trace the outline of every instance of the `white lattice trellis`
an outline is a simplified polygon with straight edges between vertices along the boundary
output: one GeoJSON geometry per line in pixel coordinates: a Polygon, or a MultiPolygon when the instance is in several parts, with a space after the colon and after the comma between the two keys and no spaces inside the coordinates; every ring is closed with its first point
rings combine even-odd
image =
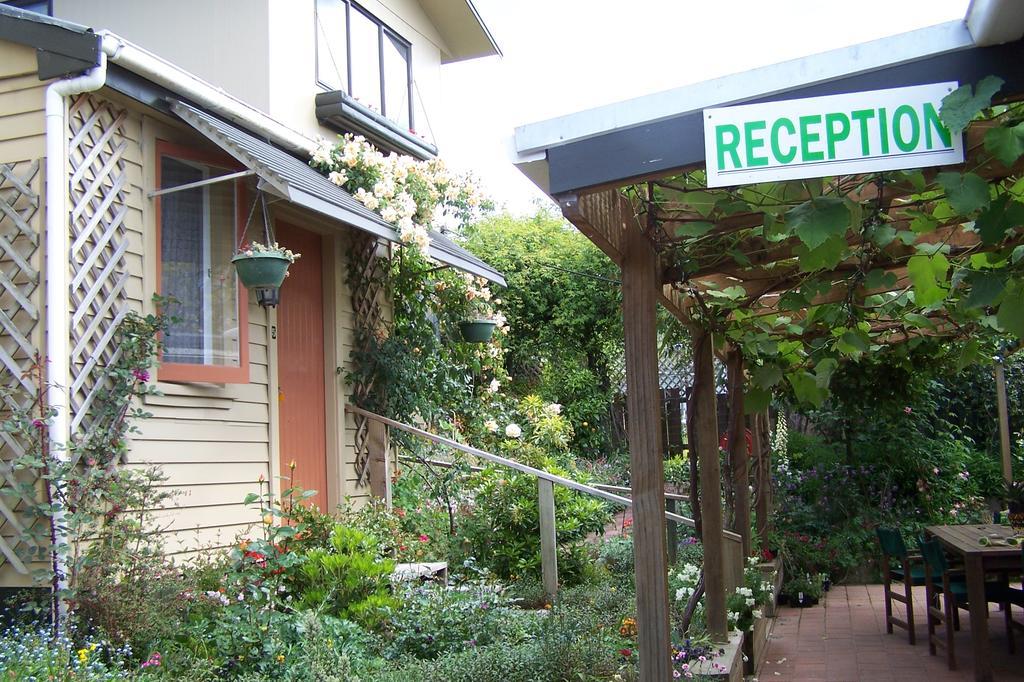
{"type": "MultiPolygon", "coordinates": [[[[383,327],[384,315],[382,300],[384,294],[383,271],[387,266],[388,260],[378,253],[378,240],[370,235],[361,235],[353,238],[351,269],[351,292],[355,321],[357,344],[366,345],[370,335],[376,333],[383,327]]],[[[355,415],[354,453],[354,463],[358,487],[365,487],[371,485],[371,444],[369,422],[365,417],[355,415]]],[[[354,383],[352,399],[357,406],[366,407],[366,400],[374,389],[372,381],[368,379],[354,383]]]]}
{"type": "Polygon", "coordinates": [[[117,359],[119,353],[115,337],[118,325],[129,310],[126,289],[129,277],[126,255],[128,247],[125,219],[128,212],[127,191],[128,176],[123,155],[128,143],[124,133],[126,112],[107,101],[91,95],[82,95],[74,101],[69,109],[70,282],[70,377],[69,396],[72,433],[80,433],[95,427],[89,410],[101,389],[103,370],[117,359]]]}
{"type": "MultiPolygon", "coordinates": [[[[36,226],[39,213],[42,180],[41,163],[37,160],[0,165],[0,386],[4,412],[28,408],[36,392],[31,376],[36,360],[36,345],[33,338],[40,320],[38,255],[40,234],[36,226]]],[[[13,434],[0,430],[0,564],[9,563],[20,573],[27,574],[28,569],[20,557],[34,553],[38,546],[31,534],[31,521],[21,516],[21,508],[34,500],[24,498],[18,482],[35,484],[34,480],[26,480],[27,472],[15,472],[10,461],[24,454],[28,444],[13,434]]]]}

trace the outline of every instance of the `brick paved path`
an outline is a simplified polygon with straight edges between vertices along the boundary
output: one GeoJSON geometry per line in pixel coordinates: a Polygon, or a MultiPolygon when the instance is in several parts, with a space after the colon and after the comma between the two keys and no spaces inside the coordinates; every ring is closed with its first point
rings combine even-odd
{"type": "MultiPolygon", "coordinates": [[[[961,631],[956,634],[955,647],[958,670],[948,671],[942,649],[933,657],[928,654],[923,587],[914,590],[917,645],[909,646],[905,631],[895,628],[892,636],[885,633],[883,592],[881,585],[835,587],[818,606],[805,609],[781,608],[769,645],[766,660],[756,676],[760,682],[898,682],[923,680],[928,682],[973,681],[973,663],[970,650],[969,619],[966,611],[961,611],[961,631]]],[[[1011,657],[1008,652],[1003,616],[995,605],[990,605],[989,637],[996,680],[1024,680],[1024,634],[1017,633],[1017,654],[1011,657]]],[[[1024,614],[1015,608],[1015,619],[1024,623],[1024,614]]],[[[902,609],[902,605],[894,604],[894,609],[902,609]]]]}

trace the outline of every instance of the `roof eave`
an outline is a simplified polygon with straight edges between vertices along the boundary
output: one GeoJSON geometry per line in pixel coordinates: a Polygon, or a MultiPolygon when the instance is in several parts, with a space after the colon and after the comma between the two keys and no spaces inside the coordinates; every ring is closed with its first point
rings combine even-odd
{"type": "Polygon", "coordinates": [[[421,0],[421,6],[440,34],[445,44],[442,48],[442,64],[493,56],[501,56],[501,51],[492,33],[480,15],[472,0],[421,0]]]}

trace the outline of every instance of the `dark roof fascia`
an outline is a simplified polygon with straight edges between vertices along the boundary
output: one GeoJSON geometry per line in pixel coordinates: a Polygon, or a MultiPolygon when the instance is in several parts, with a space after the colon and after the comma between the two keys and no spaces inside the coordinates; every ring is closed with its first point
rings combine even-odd
{"type": "Polygon", "coordinates": [[[40,80],[69,77],[80,74],[98,65],[101,52],[101,37],[87,27],[7,5],[0,5],[0,39],[36,48],[37,55],[37,72],[40,80]]]}
{"type": "MultiPolygon", "coordinates": [[[[553,196],[571,194],[593,187],[628,184],[636,179],[701,166],[705,163],[703,111],[691,111],[669,119],[616,131],[546,149],[550,178],[549,192],[553,196]]],[[[948,81],[974,83],[988,75],[997,75],[1006,82],[998,97],[1012,99],[1024,94],[1024,40],[997,46],[973,48],[942,54],[826,82],[794,87],[785,91],[729,104],[747,104],[875,90],[948,81]]]]}
{"type": "Polygon", "coordinates": [[[438,153],[437,147],[398,126],[387,118],[360,103],[343,91],[338,90],[316,94],[315,100],[316,116],[322,124],[342,132],[350,132],[363,135],[372,141],[390,150],[410,155],[422,160],[434,158],[438,153]]]}

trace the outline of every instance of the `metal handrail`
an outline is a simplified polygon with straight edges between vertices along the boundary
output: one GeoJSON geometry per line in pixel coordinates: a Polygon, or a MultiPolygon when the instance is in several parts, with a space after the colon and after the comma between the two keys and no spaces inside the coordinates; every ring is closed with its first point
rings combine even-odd
{"type": "MultiPolygon", "coordinates": [[[[391,427],[423,438],[433,442],[530,475],[625,507],[631,507],[633,503],[631,499],[618,495],[509,459],[458,442],[400,422],[352,405],[347,405],[344,410],[379,422],[391,427]]],[[[666,510],[665,518],[695,528],[695,520],[666,510]]],[[[722,537],[738,542],[742,539],[737,533],[725,530],[722,537]]]]}

